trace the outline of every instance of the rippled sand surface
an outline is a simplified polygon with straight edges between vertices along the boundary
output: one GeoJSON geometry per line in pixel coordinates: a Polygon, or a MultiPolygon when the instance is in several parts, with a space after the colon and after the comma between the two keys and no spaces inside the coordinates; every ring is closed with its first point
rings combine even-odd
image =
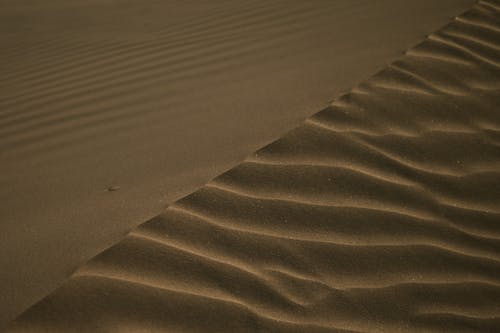
{"type": "Polygon", "coordinates": [[[126,237],[79,268],[61,287],[19,317],[7,332],[394,332],[498,332],[500,323],[500,112],[500,1],[481,1],[366,81],[336,99],[331,105],[196,191],[172,204],[161,214],[133,230],[126,237]]]}
{"type": "Polygon", "coordinates": [[[160,213],[171,203],[196,190],[213,178],[241,162],[252,152],[285,134],[340,95],[378,71],[424,38],[472,6],[474,0],[378,0],[209,0],[50,0],[0,0],[0,208],[0,332],[7,322],[57,288],[85,262],[123,238],[130,230],[160,213]]]}

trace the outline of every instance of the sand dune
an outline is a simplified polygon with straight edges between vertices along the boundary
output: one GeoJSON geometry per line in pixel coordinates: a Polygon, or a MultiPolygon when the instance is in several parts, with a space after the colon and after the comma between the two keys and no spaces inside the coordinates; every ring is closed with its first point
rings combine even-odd
{"type": "Polygon", "coordinates": [[[500,116],[496,111],[500,102],[500,1],[479,1],[473,8],[413,48],[401,58],[339,98],[286,135],[263,148],[232,169],[170,206],[160,215],[133,230],[125,238],[81,267],[63,286],[24,313],[13,324],[8,332],[151,332],[473,332],[498,332],[500,325],[500,116]]]}
{"type": "MultiPolygon", "coordinates": [[[[86,0],[76,1],[0,0],[0,190],[0,327],[55,289],[81,265],[124,237],[131,229],[162,212],[167,205],[196,190],[211,179],[241,162],[248,154],[278,138],[329,103],[334,98],[378,71],[455,16],[470,8],[474,0],[428,0],[412,1],[390,0],[216,0],[164,0],[86,0]]],[[[481,36],[496,33],[478,26],[481,36]]],[[[480,18],[481,24],[491,26],[496,23],[480,18]]],[[[491,88],[491,82],[477,82],[491,88]]],[[[477,21],[477,17],[471,16],[463,19],[477,21]]]]}

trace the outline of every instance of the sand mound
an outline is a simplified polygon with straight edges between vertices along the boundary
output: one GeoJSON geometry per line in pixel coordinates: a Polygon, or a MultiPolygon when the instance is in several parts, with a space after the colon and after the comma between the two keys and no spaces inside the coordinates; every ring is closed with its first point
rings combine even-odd
{"type": "Polygon", "coordinates": [[[411,50],[406,55],[348,93],[286,135],[252,155],[242,163],[168,208],[164,213],[135,229],[124,239],[80,268],[63,286],[24,313],[11,326],[9,332],[148,332],[152,331],[183,332],[497,332],[500,326],[500,116],[497,110],[500,103],[500,1],[480,1],[473,8],[411,50]]]}

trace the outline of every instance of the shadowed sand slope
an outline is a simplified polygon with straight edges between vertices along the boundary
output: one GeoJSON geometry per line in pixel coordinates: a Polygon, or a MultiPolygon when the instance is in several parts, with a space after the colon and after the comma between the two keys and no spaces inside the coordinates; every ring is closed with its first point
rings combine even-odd
{"type": "Polygon", "coordinates": [[[496,332],[500,331],[500,137],[500,1],[479,1],[474,7],[412,49],[396,61],[275,142],[254,153],[242,163],[170,206],[160,215],[134,229],[125,238],[81,267],[65,284],[19,317],[7,332],[496,332]]]}

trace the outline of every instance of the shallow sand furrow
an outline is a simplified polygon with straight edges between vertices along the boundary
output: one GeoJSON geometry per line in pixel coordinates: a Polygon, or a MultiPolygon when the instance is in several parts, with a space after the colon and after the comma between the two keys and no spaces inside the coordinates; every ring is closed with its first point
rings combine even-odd
{"type": "MultiPolygon", "coordinates": [[[[325,117],[314,117],[306,120],[306,123],[317,125],[326,129],[334,131],[340,134],[357,134],[362,136],[375,137],[401,137],[416,138],[428,136],[441,135],[445,136],[446,135],[462,134],[467,135],[480,135],[472,129],[458,128],[455,129],[451,127],[448,128],[444,127],[440,127],[433,124],[425,128],[419,129],[418,133],[416,132],[410,132],[406,133],[402,132],[388,132],[378,128],[377,132],[361,129],[354,126],[350,128],[342,128],[343,124],[336,119],[327,122],[325,117]],[[431,128],[430,126],[436,126],[431,128]]],[[[483,128],[489,131],[488,125],[483,128]]],[[[490,129],[493,131],[498,132],[498,129],[490,129]]]]}
{"type": "MultiPolygon", "coordinates": [[[[298,127],[258,151],[202,187],[166,208],[163,213],[132,230],[127,236],[80,267],[60,288],[26,311],[11,326],[9,332],[82,332],[99,331],[260,332],[497,332],[500,325],[500,137],[500,116],[495,108],[500,102],[500,1],[478,1],[474,7],[405,53],[403,57],[340,97],[298,127]]],[[[42,145],[65,136],[68,131],[85,131],[100,124],[104,129],[115,121],[119,127],[139,113],[136,108],[128,108],[126,104],[141,105],[151,96],[161,99],[165,91],[153,87],[217,72],[231,66],[247,66],[260,60],[254,54],[256,50],[264,57],[280,55],[280,44],[310,37],[302,28],[312,27],[331,14],[305,2],[299,7],[275,13],[280,4],[246,4],[246,11],[231,14],[217,24],[208,19],[225,11],[223,6],[208,14],[204,25],[182,22],[177,30],[159,32],[157,41],[148,40],[141,44],[109,45],[100,53],[84,44],[57,42],[55,48],[69,57],[60,73],[56,67],[37,72],[37,66],[59,63],[50,57],[49,46],[38,45],[43,56],[12,81],[27,91],[14,92],[2,101],[10,109],[1,115],[0,147],[42,145]],[[116,64],[106,56],[117,56],[116,64]]],[[[185,92],[182,88],[172,89],[173,101],[185,92]]],[[[347,5],[346,10],[355,12],[355,4],[347,5]]]]}
{"type": "Polygon", "coordinates": [[[427,198],[420,193],[415,193],[409,189],[392,186],[385,187],[384,192],[389,195],[377,200],[373,188],[378,188],[382,183],[369,181],[365,177],[352,176],[348,173],[328,173],[324,176],[306,181],[297,182],[296,177],[290,178],[290,183],[286,183],[286,175],[281,175],[279,181],[266,184],[269,176],[265,174],[260,177],[255,178],[250,175],[241,182],[234,180],[242,173],[238,172],[232,180],[219,180],[206,186],[248,197],[294,202],[306,205],[320,206],[363,207],[376,208],[424,218],[428,218],[436,215],[436,209],[432,199],[427,198]],[[319,189],[329,186],[337,188],[337,192],[322,193],[319,189]],[[290,193],[289,188],[298,186],[306,186],[296,193],[290,193]],[[368,181],[358,188],[354,183],[359,181],[368,181]],[[422,209],[426,205],[430,205],[430,209],[422,209]],[[399,197],[404,200],[395,200],[399,197]],[[345,191],[341,193],[337,193],[341,190],[345,191]],[[319,187],[314,189],[314,185],[319,187]]]}
{"type": "MultiPolygon", "coordinates": [[[[221,33],[225,36],[235,31],[226,31],[228,27],[240,26],[246,23],[250,24],[262,22],[266,22],[266,19],[279,17],[274,10],[279,9],[283,4],[271,2],[259,5],[251,4],[245,9],[245,5],[239,4],[242,8],[229,7],[225,16],[220,16],[224,13],[217,12],[208,14],[191,22],[189,26],[178,24],[165,32],[154,32],[157,38],[149,37],[141,43],[119,43],[118,53],[113,47],[108,51],[107,47],[96,53],[95,44],[91,43],[86,43],[85,49],[81,49],[83,41],[74,41],[69,37],[63,40],[56,40],[56,51],[69,60],[78,59],[84,60],[79,65],[98,63],[100,59],[109,58],[108,63],[113,63],[112,59],[120,60],[121,56],[130,57],[138,57],[149,54],[156,49],[165,50],[165,43],[158,43],[158,37],[161,42],[166,41],[170,47],[187,44],[186,37],[188,41],[201,40],[203,36],[216,36],[221,33]],[[85,53],[87,46],[91,52],[85,53]],[[175,35],[181,35],[174,38],[175,35]]],[[[54,57],[54,44],[46,46],[47,52],[46,56],[37,52],[33,52],[37,59],[29,65],[43,67],[32,74],[34,78],[40,78],[38,74],[58,74],[51,66],[56,62],[61,62],[60,58],[54,57]],[[48,61],[39,64],[40,60],[48,61]]],[[[78,68],[70,61],[63,61],[60,68],[64,70],[68,68],[78,68]]]]}
{"type": "MultiPolygon", "coordinates": [[[[369,302],[359,303],[359,301],[369,295],[375,303],[385,298],[394,301],[396,295],[408,299],[416,296],[413,308],[416,309],[429,303],[438,305],[438,309],[447,307],[450,297],[458,304],[468,307],[466,297],[471,296],[471,291],[488,293],[488,299],[483,299],[484,303],[494,304],[494,297],[498,295],[498,289],[493,289],[487,285],[474,282],[456,284],[453,288],[448,288],[451,284],[409,284],[369,290],[352,289],[325,296],[320,303],[289,319],[286,314],[280,317],[269,311],[264,311],[257,307],[234,300],[197,293],[192,290],[146,283],[122,278],[118,276],[110,276],[97,274],[75,276],[74,281],[81,291],[79,303],[74,303],[67,308],[58,308],[59,311],[78,311],[83,314],[87,314],[86,306],[93,303],[93,298],[106,296],[109,302],[96,304],[95,309],[99,311],[107,311],[107,319],[114,318],[116,320],[103,320],[96,317],[96,322],[120,331],[130,325],[147,325],[145,321],[153,321],[172,328],[168,323],[176,323],[179,318],[190,312],[207,320],[214,315],[218,316],[221,304],[228,305],[224,309],[228,315],[221,328],[243,321],[237,313],[242,308],[256,315],[258,322],[264,321],[260,325],[278,332],[315,332],[314,328],[331,329],[324,332],[337,332],[338,327],[350,328],[349,332],[371,331],[384,316],[384,311],[394,311],[383,327],[398,331],[396,327],[406,322],[398,317],[406,319],[438,316],[447,311],[437,311],[431,314],[419,314],[417,309],[414,314],[398,310],[396,305],[379,308],[374,311],[367,312],[367,307],[374,306],[369,302]],[[272,326],[266,319],[276,322],[295,325],[279,329],[272,326]],[[135,309],[136,315],[130,316],[125,323],[122,317],[131,309],[135,309]],[[357,321],[351,322],[357,312],[365,313],[365,317],[357,321]],[[418,294],[432,293],[441,290],[446,291],[436,293],[434,297],[419,297],[418,294]],[[169,315],[174,307],[182,311],[176,316],[169,315]],[[140,301],[143,296],[148,296],[150,304],[140,301]]],[[[69,332],[78,331],[75,326],[85,331],[91,329],[88,323],[76,317],[73,321],[62,320],[53,324],[55,332],[66,328],[69,332]]],[[[19,326],[19,331],[35,331],[43,318],[48,318],[51,314],[42,310],[41,318],[26,321],[19,326]]],[[[67,286],[63,286],[61,294],[57,297],[49,296],[48,301],[54,302],[55,306],[71,299],[71,291],[67,286]]],[[[472,321],[482,329],[488,315],[476,311],[465,316],[483,320],[472,321]]],[[[453,331],[445,326],[443,331],[453,331]]],[[[184,325],[192,325],[190,320],[184,325]]],[[[422,330],[422,325],[415,328],[422,330]]]]}
{"type": "MultiPolygon", "coordinates": [[[[329,210],[323,214],[311,214],[297,218],[301,211],[288,215],[282,212],[283,209],[294,210],[288,206],[283,208],[273,202],[268,209],[264,209],[266,202],[259,200],[260,209],[253,213],[251,203],[236,205],[226,204],[232,208],[246,208],[250,216],[237,222],[235,217],[230,214],[215,215],[213,212],[190,206],[186,212],[203,223],[208,223],[211,228],[215,226],[216,232],[224,234],[227,232],[252,236],[263,237],[262,242],[282,239],[297,242],[313,243],[318,242],[335,245],[368,246],[429,246],[466,255],[472,254],[478,257],[496,261],[500,260],[498,253],[500,244],[499,239],[485,237],[468,233],[443,221],[432,222],[415,219],[409,221],[408,217],[403,218],[399,215],[383,213],[355,207],[344,207],[329,210]],[[334,211],[340,210],[365,217],[371,221],[360,221],[361,217],[344,216],[334,211]],[[266,212],[270,216],[259,224],[252,223],[252,219],[266,212]],[[315,223],[308,222],[314,231],[307,231],[300,227],[313,218],[319,221],[315,223]],[[269,211],[278,210],[275,218],[269,211]],[[392,232],[384,232],[385,228],[392,232]],[[350,229],[360,229],[354,232],[350,229]]],[[[242,198],[234,198],[235,202],[242,198]]]]}
{"type": "Polygon", "coordinates": [[[468,40],[474,43],[480,44],[480,45],[485,47],[490,48],[498,52],[500,49],[497,44],[493,43],[494,39],[500,37],[499,34],[494,34],[488,39],[484,38],[485,32],[476,32],[472,33],[465,29],[453,29],[452,30],[450,26],[448,29],[443,31],[441,34],[455,37],[464,40],[468,40]]]}
{"type": "MultiPolygon", "coordinates": [[[[98,73],[91,73],[86,79],[72,73],[68,73],[70,81],[60,80],[53,81],[61,88],[45,90],[47,85],[41,85],[45,91],[37,93],[38,97],[21,96],[22,101],[13,101],[7,107],[11,110],[2,114],[2,127],[14,124],[29,124],[34,120],[47,118],[52,115],[60,115],[61,109],[67,109],[75,113],[75,107],[82,104],[86,105],[97,100],[111,100],[119,94],[135,94],[139,91],[146,91],[153,88],[161,83],[166,84],[185,79],[191,75],[197,76],[207,74],[213,70],[219,71],[244,64],[258,63],[259,58],[244,56],[251,52],[261,52],[260,57],[265,57],[273,46],[279,50],[279,44],[287,39],[280,36],[278,41],[268,34],[266,41],[233,39],[239,45],[220,45],[213,43],[203,49],[203,52],[182,52],[179,57],[170,58],[166,55],[160,54],[156,59],[139,59],[139,67],[133,64],[127,64],[121,68],[102,69],[98,67],[98,73]],[[109,70],[110,76],[105,75],[109,70]]],[[[50,118],[51,121],[62,121],[56,118],[50,118]]],[[[39,84],[34,86],[38,91],[39,84]]],[[[84,74],[89,74],[87,69],[84,74]]]]}
{"type": "MultiPolygon", "coordinates": [[[[418,182],[423,182],[425,183],[438,181],[458,182],[461,178],[474,177],[479,177],[484,174],[491,174],[495,176],[499,167],[498,163],[482,163],[467,169],[439,170],[428,169],[410,164],[405,161],[401,161],[390,155],[381,154],[375,150],[367,150],[359,149],[361,145],[351,145],[347,147],[350,149],[337,149],[337,147],[330,147],[323,149],[318,149],[312,152],[313,142],[308,142],[304,139],[302,147],[293,150],[287,149],[286,144],[295,144],[296,140],[292,139],[275,146],[277,148],[273,154],[268,154],[262,151],[246,160],[252,162],[268,164],[290,164],[313,165],[351,168],[355,171],[363,173],[371,173],[372,177],[391,180],[408,185],[419,185],[418,182]],[[368,161],[362,158],[367,156],[372,159],[368,161]]],[[[345,142],[349,140],[349,137],[344,140],[334,140],[331,142],[327,140],[318,141],[325,144],[345,142]]]]}
{"type": "Polygon", "coordinates": [[[443,44],[450,47],[455,50],[481,62],[499,68],[500,66],[500,62],[496,61],[495,57],[489,57],[486,55],[481,54],[475,50],[472,49],[466,45],[457,42],[450,38],[446,38],[439,35],[433,34],[428,37],[431,41],[443,44]]]}
{"type": "MultiPolygon", "coordinates": [[[[428,89],[431,94],[437,91],[441,93],[449,94],[454,95],[465,96],[467,93],[460,91],[455,91],[449,87],[439,86],[433,83],[429,80],[415,72],[404,68],[400,65],[395,63],[390,65],[390,69],[397,71],[418,82],[414,85],[423,85],[428,89]]],[[[395,82],[398,82],[397,78],[395,78],[395,82]]],[[[389,73],[387,76],[391,76],[389,73]]]]}
{"type": "MultiPolygon", "coordinates": [[[[154,246],[149,243],[138,242],[136,250],[130,243],[138,241],[129,238],[121,245],[121,249],[116,248],[105,252],[79,271],[76,275],[98,275],[138,282],[165,288],[169,286],[183,290],[192,290],[195,294],[208,295],[214,298],[234,300],[276,314],[291,311],[294,307],[298,312],[306,311],[322,300],[327,294],[336,293],[350,293],[350,289],[356,289],[356,293],[366,293],[373,289],[384,292],[384,289],[404,289],[400,292],[408,293],[414,288],[431,288],[437,284],[467,284],[469,279],[487,287],[499,289],[498,283],[495,279],[482,282],[478,279],[476,274],[465,275],[460,271],[452,270],[440,277],[441,273],[426,273],[424,267],[422,275],[414,279],[409,279],[404,275],[399,274],[397,268],[392,272],[380,272],[367,269],[362,279],[352,278],[355,282],[341,279],[336,275],[323,267],[317,269],[324,285],[332,285],[335,287],[321,288],[322,295],[320,299],[304,303],[282,298],[281,285],[276,283],[270,284],[258,276],[256,280],[253,275],[241,274],[241,270],[227,269],[227,265],[219,261],[215,263],[203,255],[196,255],[182,260],[182,271],[173,268],[181,264],[173,260],[177,260],[177,246],[174,251],[154,246]],[[210,271],[206,271],[202,278],[195,276],[189,282],[185,279],[198,271],[205,271],[206,267],[210,267],[210,271]],[[173,269],[167,273],[161,268],[166,264],[173,269]],[[222,284],[215,281],[223,278],[226,282],[222,284]],[[237,281],[237,288],[233,281],[237,281]],[[446,278],[450,273],[451,277],[446,278]]],[[[343,262],[337,261],[337,270],[345,270],[344,274],[354,275],[348,266],[344,267],[343,262]]],[[[380,251],[377,247],[360,253],[380,251]]],[[[282,264],[286,266],[288,257],[283,257],[282,264]]],[[[308,248],[303,248],[306,257],[310,252],[308,248]]],[[[395,256],[399,255],[400,250],[396,247],[395,256]]],[[[468,266],[467,261],[462,261],[462,265],[468,266]]],[[[439,306],[441,302],[435,302],[434,306],[439,306]]],[[[446,288],[441,293],[446,294],[446,288]]]]}
{"type": "Polygon", "coordinates": [[[256,198],[229,193],[228,198],[218,198],[222,193],[208,192],[219,202],[214,202],[209,206],[199,197],[195,197],[199,203],[181,204],[172,208],[178,209],[218,228],[226,229],[251,235],[307,242],[319,242],[343,245],[375,246],[424,245],[435,246],[465,254],[477,254],[493,260],[498,260],[499,240],[497,227],[497,234],[477,234],[455,225],[446,220],[429,220],[403,215],[399,212],[386,211],[358,206],[323,206],[299,204],[303,207],[296,207],[299,203],[288,200],[284,200],[256,198]],[[217,213],[223,206],[233,209],[246,209],[248,216],[244,218],[228,213],[217,213]],[[267,214],[267,218],[257,223],[254,219],[263,214],[267,214]],[[306,230],[302,226],[308,224],[312,230],[306,230]],[[386,228],[391,232],[383,232],[386,228]],[[361,220],[364,216],[368,221],[361,220]]]}
{"type": "Polygon", "coordinates": [[[473,57],[464,57],[463,55],[457,54],[456,50],[449,46],[449,45],[432,40],[428,39],[423,43],[412,49],[408,50],[405,54],[408,56],[416,58],[438,61],[440,65],[452,63],[452,64],[459,65],[466,67],[470,67],[475,65],[473,57]]]}
{"type": "Polygon", "coordinates": [[[500,33],[500,28],[499,28],[494,25],[489,24],[485,22],[481,22],[481,21],[470,18],[462,17],[456,17],[455,20],[462,23],[473,26],[483,29],[488,30],[495,33],[500,33]]]}
{"type": "Polygon", "coordinates": [[[112,249],[103,253],[93,262],[81,268],[75,275],[96,274],[122,277],[131,280],[143,281],[149,284],[156,284],[160,286],[177,286],[184,289],[194,288],[198,293],[209,294],[227,299],[240,299],[244,302],[255,304],[262,308],[275,308],[285,310],[295,307],[303,307],[301,303],[277,291],[267,277],[258,271],[252,271],[251,266],[234,262],[228,262],[177,244],[170,244],[166,241],[147,236],[142,236],[135,234],[127,237],[120,250],[112,249]],[[166,272],[161,268],[165,265],[172,267],[171,271],[166,272]],[[200,279],[196,277],[201,272],[205,272],[200,279]],[[189,281],[188,276],[192,277],[196,280],[189,281]],[[174,267],[183,268],[182,272],[174,267]],[[149,258],[147,262],[143,261],[145,257],[149,258]],[[259,291],[254,294],[255,290],[259,291]]]}
{"type": "Polygon", "coordinates": [[[477,42],[469,38],[453,34],[443,33],[440,32],[435,34],[441,38],[445,41],[455,43],[459,45],[465,46],[470,52],[474,52],[476,56],[480,56],[485,58],[488,60],[482,60],[488,63],[492,63],[491,59],[495,59],[498,58],[498,53],[500,52],[500,48],[499,48],[492,43],[477,42]]]}
{"type": "MultiPolygon", "coordinates": [[[[26,145],[33,142],[42,142],[44,137],[53,136],[61,137],[66,133],[84,130],[78,126],[72,126],[73,122],[79,124],[90,120],[117,114],[117,110],[128,109],[145,99],[170,100],[178,97],[178,91],[170,90],[167,95],[163,90],[156,96],[150,92],[160,85],[167,85],[184,80],[219,72],[223,69],[229,70],[242,64],[231,60],[236,57],[241,61],[248,52],[243,46],[233,51],[224,54],[214,53],[215,58],[205,57],[203,61],[196,60],[197,64],[191,64],[183,58],[179,67],[158,71],[156,66],[151,67],[152,73],[146,76],[148,80],[144,80],[144,73],[139,71],[138,77],[128,75],[125,80],[120,79],[116,82],[110,82],[106,81],[104,86],[93,84],[91,89],[86,85],[82,86],[83,91],[70,91],[70,95],[51,94],[45,95],[56,99],[49,102],[42,102],[19,109],[14,109],[5,115],[5,119],[1,123],[2,136],[19,139],[11,144],[26,145]],[[55,125],[59,127],[65,125],[63,131],[53,130],[55,125]],[[32,137],[26,141],[19,138],[27,135],[32,137]],[[130,106],[124,109],[123,105],[130,106]]],[[[258,57],[248,58],[246,64],[260,62],[258,57]]],[[[115,121],[121,119],[129,119],[123,116],[121,118],[113,117],[115,121]]],[[[276,45],[271,40],[268,45],[276,45]]],[[[265,45],[258,46],[264,50],[265,45]]],[[[192,57],[197,60],[200,57],[192,57]]]]}
{"type": "MultiPolygon", "coordinates": [[[[50,59],[54,60],[52,52],[52,46],[60,44],[61,41],[58,39],[50,39],[50,41],[42,44],[40,43],[24,43],[20,42],[13,45],[12,51],[14,56],[20,56],[26,53],[31,53],[31,51],[38,51],[36,54],[39,55],[45,55],[45,53],[40,51],[46,51],[46,53],[50,59]],[[28,51],[25,47],[29,47],[28,51]]],[[[222,8],[223,10],[212,10],[203,17],[195,21],[184,22],[180,24],[178,22],[176,25],[177,28],[181,28],[181,30],[186,30],[186,28],[192,27],[199,28],[201,24],[202,26],[209,22],[213,22],[213,18],[220,18],[219,15],[226,15],[232,10],[228,10],[223,5],[222,8]]],[[[72,38],[64,36],[68,39],[63,41],[66,43],[71,42],[76,44],[65,44],[68,46],[74,45],[78,45],[82,41],[76,40],[70,39],[72,38]]],[[[251,6],[247,8],[246,4],[240,4],[241,8],[247,11],[251,6]]],[[[234,16],[224,16],[225,19],[227,19],[234,16]]],[[[43,59],[45,58],[37,56],[38,59],[43,59]]],[[[93,45],[91,42],[86,45],[93,45]]]]}
{"type": "MultiPolygon", "coordinates": [[[[377,158],[373,161],[359,161],[366,166],[369,163],[386,165],[390,162],[392,167],[398,166],[402,170],[412,170],[413,173],[424,173],[429,175],[433,175],[461,177],[470,174],[494,171],[498,170],[498,163],[495,155],[500,153],[497,146],[491,144],[485,145],[483,141],[476,137],[469,134],[459,135],[452,133],[447,141],[451,141],[455,138],[465,138],[469,140],[463,140],[457,148],[468,145],[477,149],[484,149],[488,146],[491,152],[491,159],[482,161],[479,167],[477,164],[477,160],[466,157],[459,160],[455,159],[456,155],[451,155],[450,152],[443,152],[443,147],[437,146],[439,150],[432,154],[434,159],[433,163],[427,163],[428,157],[420,156],[405,156],[399,152],[404,146],[396,147],[398,146],[390,147],[387,142],[392,141],[396,138],[400,140],[404,138],[412,138],[411,135],[388,134],[379,136],[381,142],[375,142],[376,136],[372,136],[366,137],[366,132],[359,132],[353,131],[356,135],[343,135],[334,129],[317,121],[316,117],[313,119],[309,119],[306,123],[338,134],[336,140],[332,140],[332,145],[336,142],[349,142],[349,148],[359,150],[350,156],[349,152],[333,148],[316,147],[312,143],[311,149],[308,153],[316,158],[320,157],[327,158],[329,153],[332,160],[346,160],[350,162],[358,158],[357,154],[366,154],[377,158]],[[448,155],[448,161],[438,161],[438,159],[444,159],[448,155]],[[455,165],[448,162],[451,158],[455,165]],[[320,152],[315,153],[314,148],[320,152]]],[[[416,140],[407,140],[406,144],[413,146],[417,149],[421,149],[421,144],[426,145],[430,148],[435,147],[435,142],[443,142],[447,136],[439,135],[434,137],[432,141],[427,137],[416,140]]],[[[259,155],[267,154],[260,150],[259,155]]],[[[399,171],[396,167],[392,172],[399,171]]],[[[430,149],[424,153],[430,154],[430,149]]],[[[304,138],[306,143],[308,138],[304,138]]]]}
{"type": "Polygon", "coordinates": [[[247,158],[244,163],[260,164],[274,166],[281,166],[312,168],[316,167],[333,168],[331,169],[337,168],[362,174],[385,181],[399,185],[410,186],[418,186],[418,183],[409,180],[391,173],[386,173],[382,170],[378,170],[369,166],[360,164],[359,166],[354,163],[343,163],[340,161],[333,160],[331,161],[327,160],[323,161],[305,156],[301,159],[300,156],[295,160],[279,160],[273,161],[269,159],[247,158]]]}
{"type": "MultiPolygon", "coordinates": [[[[442,205],[466,208],[473,210],[480,210],[498,214],[500,213],[497,208],[500,204],[496,196],[492,198],[488,195],[484,197],[478,197],[478,193],[471,196],[465,196],[458,194],[460,188],[475,186],[485,188],[500,181],[500,173],[493,169],[492,171],[480,171],[457,176],[451,176],[438,178],[433,176],[426,178],[424,174],[419,177],[420,184],[415,181],[409,181],[404,179],[396,178],[392,175],[379,175],[377,169],[367,169],[353,165],[347,165],[343,166],[324,163],[287,163],[286,161],[281,163],[260,162],[250,161],[245,163],[254,163],[273,167],[284,172],[288,169],[299,169],[320,170],[323,168],[334,171],[339,170],[354,174],[358,173],[364,176],[368,176],[397,186],[414,187],[416,192],[424,192],[442,205]],[[446,191],[441,190],[445,186],[446,191]]],[[[500,190],[496,192],[493,187],[492,191],[500,195],[500,190]]]]}
{"type": "Polygon", "coordinates": [[[490,1],[480,0],[478,1],[479,5],[484,6],[488,8],[497,12],[499,12],[500,10],[500,4],[499,6],[498,2],[490,1]]]}
{"type": "MultiPolygon", "coordinates": [[[[140,73],[142,78],[150,76],[153,70],[178,63],[185,64],[191,64],[187,61],[227,52],[231,54],[232,49],[237,50],[251,43],[261,43],[265,46],[274,44],[282,38],[282,34],[296,33],[301,23],[292,22],[302,17],[318,17],[315,12],[310,13],[302,11],[289,14],[293,16],[285,20],[281,17],[259,18],[264,24],[254,24],[260,22],[249,22],[251,29],[241,29],[247,26],[230,27],[229,32],[222,28],[223,35],[201,36],[194,40],[182,38],[178,43],[174,43],[170,40],[164,44],[155,40],[148,49],[147,45],[137,45],[137,52],[131,54],[125,45],[117,51],[124,56],[118,58],[113,54],[100,55],[97,50],[93,50],[101,57],[88,62],[88,57],[82,57],[91,67],[84,67],[81,63],[77,63],[68,68],[57,66],[58,70],[53,73],[41,73],[37,69],[35,80],[31,78],[17,77],[21,83],[29,84],[35,87],[43,87],[44,91],[35,90],[36,96],[47,97],[48,92],[56,93],[60,91],[67,91],[69,87],[73,89],[83,87],[91,82],[99,86],[100,83],[109,81],[113,82],[113,78],[119,75],[123,76],[140,73]],[[249,32],[257,34],[259,38],[252,39],[246,36],[249,32]],[[262,30],[266,32],[266,40],[261,34],[262,30]]],[[[12,103],[29,101],[31,96],[22,95],[20,101],[15,99],[12,103]]]]}
{"type": "Polygon", "coordinates": [[[499,226],[491,226],[487,232],[481,232],[480,228],[472,228],[466,224],[457,224],[444,218],[428,218],[410,215],[402,212],[370,207],[356,206],[325,206],[280,199],[257,198],[232,192],[206,188],[202,193],[198,193],[190,203],[182,202],[170,207],[168,212],[180,212],[220,228],[257,235],[306,241],[333,241],[342,244],[373,244],[378,242],[395,245],[403,244],[410,240],[421,241],[431,241],[461,248],[463,252],[476,251],[496,255],[500,238],[499,226]],[[230,212],[220,213],[221,206],[232,210],[245,209],[247,215],[242,217],[230,212]],[[305,222],[311,229],[302,228],[305,222]],[[207,197],[218,198],[210,202],[207,197]],[[258,218],[265,213],[267,218],[258,218]],[[384,232],[385,228],[391,231],[384,232]]]}
{"type": "MultiPolygon", "coordinates": [[[[101,58],[88,60],[88,57],[81,56],[91,66],[82,66],[82,63],[77,63],[68,68],[56,67],[55,76],[35,69],[37,80],[33,80],[29,78],[19,77],[20,82],[32,85],[34,90],[20,85],[21,91],[35,92],[35,96],[23,94],[9,104],[23,103],[31,101],[37,101],[37,97],[45,99],[56,96],[60,99],[70,99],[75,92],[90,94],[84,89],[92,86],[94,90],[101,91],[109,85],[120,83],[123,77],[130,77],[133,81],[159,74],[166,75],[171,73],[164,70],[158,73],[159,68],[168,70],[177,65],[181,65],[192,69],[202,65],[197,64],[200,59],[211,58],[225,60],[227,55],[235,56],[243,51],[249,52],[248,45],[261,45],[258,49],[262,52],[271,52],[287,39],[282,36],[291,36],[295,40],[301,37],[300,28],[305,18],[308,25],[314,26],[315,22],[308,22],[312,19],[318,19],[318,15],[327,16],[328,12],[319,12],[315,10],[298,10],[288,13],[292,17],[285,17],[281,15],[267,18],[256,15],[261,22],[244,22],[235,27],[224,27],[219,31],[220,35],[210,35],[208,30],[203,33],[208,34],[191,41],[183,37],[177,45],[170,40],[165,44],[157,40],[150,43],[152,50],[145,45],[137,45],[137,52],[130,54],[126,44],[120,52],[124,55],[118,58],[113,54],[106,54],[100,55],[99,49],[94,50],[101,58]]],[[[36,108],[36,104],[30,106],[36,108]]]]}
{"type": "MultiPolygon", "coordinates": [[[[98,308],[108,308],[108,316],[91,323],[76,319],[52,324],[52,328],[57,331],[63,329],[67,332],[74,332],[92,330],[97,325],[103,325],[115,331],[126,331],[132,327],[138,328],[146,324],[147,329],[160,330],[174,330],[193,331],[189,324],[196,318],[200,318],[204,321],[208,320],[211,315],[224,315],[228,317],[213,329],[224,330],[228,325],[237,331],[248,331],[248,326],[258,329],[265,327],[270,329],[274,332],[300,332],[361,333],[365,331],[339,328],[332,322],[320,322],[316,320],[296,316],[288,319],[283,316],[274,316],[269,312],[232,300],[196,293],[188,289],[178,289],[170,286],[164,287],[129,280],[118,277],[95,274],[91,275],[74,276],[83,292],[81,301],[82,305],[91,303],[93,298],[88,295],[98,296],[106,294],[112,300],[123,304],[116,306],[112,303],[100,304],[98,308]],[[152,298],[154,306],[161,310],[157,313],[148,313],[152,308],[144,303],[136,303],[144,295],[152,298]],[[130,306],[126,304],[136,304],[137,313],[124,323],[119,318],[127,312],[130,306]],[[175,308],[181,310],[181,314],[174,316],[168,313],[175,308]],[[150,326],[152,319],[154,323],[160,320],[161,326],[150,326]]],[[[36,332],[39,322],[31,321],[18,328],[20,332],[36,332]]],[[[81,307],[76,307],[71,310],[87,312],[81,307]]],[[[57,301],[62,301],[70,295],[62,295],[57,301]]],[[[193,332],[204,332],[201,327],[193,332]]]]}

